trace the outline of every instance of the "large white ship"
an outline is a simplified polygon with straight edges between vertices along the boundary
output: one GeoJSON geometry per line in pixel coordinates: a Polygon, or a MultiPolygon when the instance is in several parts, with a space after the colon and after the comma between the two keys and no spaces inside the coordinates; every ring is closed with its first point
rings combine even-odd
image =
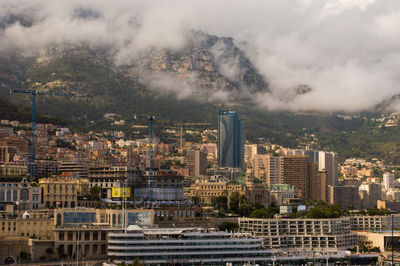
{"type": "Polygon", "coordinates": [[[242,265],[245,263],[253,263],[270,261],[275,252],[263,248],[261,239],[252,237],[246,233],[231,233],[199,228],[177,228],[147,229],[134,225],[130,225],[126,230],[119,232],[110,232],[108,235],[108,255],[114,262],[119,263],[123,262],[131,264],[135,260],[148,264],[214,265],[242,265]]]}

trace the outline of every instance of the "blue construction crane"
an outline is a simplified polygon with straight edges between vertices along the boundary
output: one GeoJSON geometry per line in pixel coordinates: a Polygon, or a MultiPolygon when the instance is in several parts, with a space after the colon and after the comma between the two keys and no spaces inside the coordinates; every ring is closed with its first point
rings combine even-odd
{"type": "Polygon", "coordinates": [[[149,185],[148,192],[148,200],[151,201],[153,200],[153,161],[152,163],[153,157],[153,145],[152,147],[153,142],[153,138],[152,133],[155,116],[138,115],[134,115],[134,119],[140,119],[138,118],[148,119],[148,124],[149,144],[149,151],[148,149],[149,157],[149,168],[148,187],[149,185]]]}
{"type": "Polygon", "coordinates": [[[30,174],[31,178],[35,177],[36,173],[35,169],[36,151],[36,96],[39,95],[57,96],[74,97],[86,97],[72,94],[66,94],[58,92],[43,92],[35,90],[20,90],[12,89],[11,91],[10,89],[10,94],[20,93],[25,94],[30,94],[31,96],[31,116],[32,114],[31,123],[31,140],[29,141],[30,151],[30,156],[28,166],[28,173],[30,174]]]}

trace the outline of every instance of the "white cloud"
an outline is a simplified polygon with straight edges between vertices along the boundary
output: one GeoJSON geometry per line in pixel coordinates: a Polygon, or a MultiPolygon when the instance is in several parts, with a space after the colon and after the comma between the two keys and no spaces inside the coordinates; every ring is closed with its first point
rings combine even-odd
{"type": "MultiPolygon", "coordinates": [[[[343,110],[356,111],[371,107],[400,92],[398,71],[400,59],[400,0],[377,0],[254,0],[250,1],[228,0],[213,1],[157,0],[117,1],[97,0],[92,1],[64,0],[57,1],[45,0],[2,0],[0,6],[0,50],[19,48],[25,54],[37,53],[48,44],[69,44],[82,43],[114,47],[116,63],[128,63],[139,53],[149,47],[179,49],[185,44],[185,30],[190,29],[200,30],[213,34],[232,37],[270,84],[271,93],[254,96],[255,101],[267,108],[297,110],[343,110]],[[293,89],[302,84],[306,84],[313,88],[312,93],[294,97],[293,89]],[[26,21],[18,22],[18,17],[34,21],[33,25],[26,25],[26,21]],[[77,8],[88,12],[77,12],[90,15],[76,18],[77,8]],[[7,24],[3,29],[1,24],[7,24]]],[[[219,62],[220,69],[227,77],[237,78],[237,62],[233,59],[219,62]]],[[[183,86],[177,95],[189,95],[197,91],[183,86]]],[[[173,89],[160,83],[153,81],[153,85],[168,91],[173,89]]],[[[208,98],[227,98],[226,92],[220,92],[208,98]]],[[[213,53],[218,57],[222,52],[216,46],[213,53]]]]}

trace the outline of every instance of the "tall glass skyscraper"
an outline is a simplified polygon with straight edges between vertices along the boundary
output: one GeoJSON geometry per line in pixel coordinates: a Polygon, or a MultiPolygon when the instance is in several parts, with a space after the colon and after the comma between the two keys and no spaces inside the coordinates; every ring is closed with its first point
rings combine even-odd
{"type": "Polygon", "coordinates": [[[220,110],[218,118],[218,163],[220,167],[239,168],[244,168],[244,138],[243,117],[240,119],[238,113],[234,111],[224,111],[220,110]]]}

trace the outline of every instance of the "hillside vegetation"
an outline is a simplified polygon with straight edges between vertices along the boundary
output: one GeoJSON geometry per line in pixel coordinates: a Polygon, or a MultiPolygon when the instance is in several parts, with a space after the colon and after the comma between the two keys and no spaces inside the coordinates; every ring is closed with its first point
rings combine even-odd
{"type": "MultiPolygon", "coordinates": [[[[324,114],[312,113],[273,112],[257,109],[244,98],[232,98],[229,104],[218,101],[201,101],[194,97],[178,100],[175,94],[160,94],[147,84],[143,84],[136,74],[140,73],[138,64],[129,66],[117,67],[107,58],[107,53],[82,46],[61,52],[49,53],[46,58],[25,58],[13,55],[0,55],[0,118],[30,121],[30,100],[28,95],[9,95],[8,91],[12,88],[26,88],[33,87],[37,89],[70,92],[86,96],[86,98],[38,96],[37,113],[43,117],[64,118],[69,126],[82,131],[105,129],[111,130],[110,122],[103,118],[105,113],[117,113],[128,123],[120,127],[130,136],[133,130],[130,125],[146,122],[133,120],[133,114],[151,114],[161,118],[157,123],[156,134],[166,127],[173,126],[183,121],[190,122],[209,122],[216,128],[218,109],[234,109],[245,115],[246,139],[250,142],[268,142],[294,148],[304,146],[311,134],[318,140],[313,144],[314,148],[338,151],[342,159],[352,156],[367,158],[380,158],[395,164],[400,164],[400,131],[398,127],[379,128],[377,123],[368,119],[375,114],[365,114],[349,119],[344,119],[335,113],[324,114]]],[[[204,78],[201,82],[202,88],[216,90],[219,84],[230,84],[229,88],[240,96],[240,81],[229,82],[228,78],[220,73],[215,60],[206,45],[202,51],[199,47],[183,51],[181,57],[185,60],[192,60],[191,66],[184,69],[188,73],[201,72],[204,78]],[[201,70],[206,66],[210,71],[201,70]],[[194,51],[192,58],[189,51],[194,51]],[[215,84],[215,79],[220,80],[215,84]]],[[[250,64],[237,49],[230,48],[226,56],[241,56],[243,82],[249,85],[254,84],[256,90],[268,90],[267,82],[263,81],[250,64]]],[[[161,57],[169,67],[161,71],[175,75],[180,71],[176,52],[174,56],[161,57]],[[173,59],[170,63],[167,58],[173,59]]],[[[142,65],[147,71],[150,65],[149,58],[141,59],[142,65]]],[[[229,45],[233,45],[229,40],[225,40],[229,45]]]]}

